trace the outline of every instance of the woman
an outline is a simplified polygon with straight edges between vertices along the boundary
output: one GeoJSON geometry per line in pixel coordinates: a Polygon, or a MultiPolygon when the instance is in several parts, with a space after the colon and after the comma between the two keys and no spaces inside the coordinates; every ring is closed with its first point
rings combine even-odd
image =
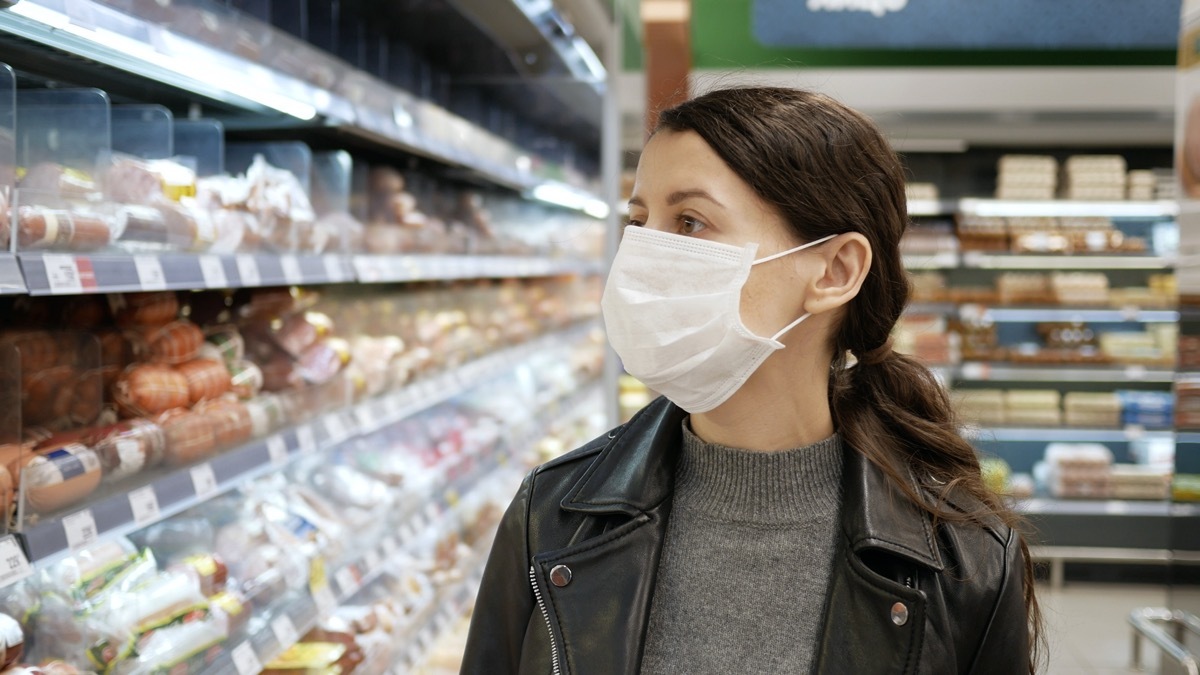
{"type": "Polygon", "coordinates": [[[1030,559],[1011,514],[983,484],[974,449],[958,435],[945,391],[926,367],[892,350],[889,335],[910,293],[898,246],[907,221],[902,164],[870,120],[822,95],[777,87],[714,91],[665,112],[639,163],[627,228],[607,284],[602,306],[610,339],[629,372],[664,395],[615,431],[529,473],[502,522],[478,596],[463,673],[846,673],[1034,673],[1038,618],[1030,559]]]}

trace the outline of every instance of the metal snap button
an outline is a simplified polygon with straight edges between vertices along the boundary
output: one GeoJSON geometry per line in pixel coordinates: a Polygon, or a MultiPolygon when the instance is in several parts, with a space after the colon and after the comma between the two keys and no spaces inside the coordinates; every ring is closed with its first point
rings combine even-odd
{"type": "Polygon", "coordinates": [[[897,626],[903,626],[907,623],[909,616],[909,611],[905,604],[897,602],[891,607],[891,621],[897,626]]]}
{"type": "Polygon", "coordinates": [[[572,581],[572,571],[565,565],[557,565],[550,570],[550,581],[557,587],[565,587],[572,581]]]}

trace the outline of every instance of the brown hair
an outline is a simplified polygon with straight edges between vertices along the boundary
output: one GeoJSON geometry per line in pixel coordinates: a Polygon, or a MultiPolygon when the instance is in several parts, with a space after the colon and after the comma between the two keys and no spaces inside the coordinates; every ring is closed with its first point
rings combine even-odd
{"type": "MultiPolygon", "coordinates": [[[[832,343],[834,358],[829,394],[834,422],[844,440],[880,468],[911,501],[941,521],[984,523],[997,519],[1013,527],[1021,522],[983,482],[976,450],[960,435],[946,390],[928,368],[912,358],[892,351],[889,337],[909,298],[910,286],[898,245],[908,225],[904,172],[900,160],[878,128],[867,117],[823,95],[796,89],[759,87],[715,90],[661,113],[657,130],[694,131],[766,202],[778,210],[801,241],[812,241],[830,235],[857,231],[869,241],[873,254],[872,265],[857,297],[848,305],[832,343]],[[942,498],[932,505],[910,481],[908,466],[917,476],[926,476],[942,495],[967,493],[978,505],[973,511],[962,512],[942,498]],[[856,355],[858,364],[847,369],[846,352],[856,355]]],[[[1025,561],[1024,596],[1031,638],[1030,673],[1036,672],[1041,651],[1040,614],[1034,590],[1034,569],[1023,537],[1020,544],[1025,561]]]]}

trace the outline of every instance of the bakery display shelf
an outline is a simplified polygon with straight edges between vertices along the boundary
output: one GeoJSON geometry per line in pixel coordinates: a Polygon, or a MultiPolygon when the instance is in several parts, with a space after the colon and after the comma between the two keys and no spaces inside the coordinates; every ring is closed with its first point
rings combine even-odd
{"type": "Polygon", "coordinates": [[[1160,256],[1137,254],[1083,254],[1073,255],[993,253],[978,251],[967,251],[962,253],[962,266],[966,268],[1006,270],[1160,270],[1173,268],[1175,264],[1174,258],[1160,256]]]}
{"type": "Polygon", "coordinates": [[[1150,368],[1139,365],[1115,366],[1023,366],[1004,363],[966,362],[947,369],[952,380],[965,381],[1026,382],[1110,382],[1117,383],[1140,382],[1169,384],[1174,381],[1175,373],[1172,369],[1150,368]]]}
{"type": "Polygon", "coordinates": [[[487,181],[538,197],[538,191],[571,198],[542,200],[595,215],[608,209],[591,191],[534,174],[533,167],[544,166],[546,176],[562,174],[556,167],[535,157],[506,140],[438,106],[418,98],[291,37],[277,29],[244,16],[209,12],[205,19],[230,24],[213,30],[231,32],[234,24],[251,30],[261,37],[254,58],[215,47],[174,32],[168,25],[127,14],[94,0],[25,0],[0,12],[0,30],[23,40],[22,45],[75,56],[162,86],[164,95],[182,91],[219,105],[262,117],[250,123],[256,127],[330,126],[383,146],[397,148],[451,165],[466,167],[487,181]],[[288,52],[291,57],[302,59],[312,73],[321,73],[328,85],[322,86],[267,66],[278,52],[288,52]]]}
{"type": "Polygon", "coordinates": [[[948,251],[933,253],[921,253],[911,252],[902,254],[902,261],[905,268],[909,270],[934,270],[953,269],[960,266],[960,255],[956,252],[948,251]]]}
{"type": "Polygon", "coordinates": [[[0,295],[23,294],[27,292],[26,283],[17,259],[13,254],[0,253],[0,295]]]}
{"type": "Polygon", "coordinates": [[[1174,431],[1167,429],[1146,429],[1140,426],[1131,425],[1121,428],[1032,427],[988,427],[971,429],[966,433],[973,441],[1024,442],[1094,442],[1098,443],[1119,442],[1127,442],[1145,439],[1174,439],[1174,431]]]}
{"type": "Polygon", "coordinates": [[[353,257],[353,265],[357,280],[362,283],[383,283],[457,279],[538,277],[579,274],[592,275],[603,273],[605,265],[599,260],[562,259],[535,257],[443,255],[359,255],[353,257]]]}
{"type": "Polygon", "coordinates": [[[1174,201],[1163,200],[1149,201],[1024,200],[1008,200],[967,198],[958,201],[957,210],[961,214],[990,217],[1096,217],[1149,219],[1172,218],[1178,214],[1178,204],[1174,201]]]}
{"type": "Polygon", "coordinates": [[[29,293],[33,295],[53,295],[116,292],[232,288],[290,285],[340,283],[353,281],[354,274],[347,257],[338,255],[247,254],[227,255],[202,255],[159,253],[138,255],[114,254],[22,253],[18,256],[29,293]]]}
{"type": "Polygon", "coordinates": [[[401,390],[328,414],[319,419],[259,439],[194,466],[166,472],[145,485],[98,500],[85,507],[38,521],[20,533],[28,559],[35,564],[47,564],[70,552],[92,545],[102,538],[117,537],[155,523],[289,464],[292,459],[376,430],[459,395],[473,387],[521,365],[534,356],[563,350],[596,327],[594,321],[590,321],[472,361],[444,374],[410,384],[401,390]]]}
{"type": "Polygon", "coordinates": [[[987,307],[976,305],[964,305],[958,309],[960,314],[986,321],[998,323],[1069,322],[1106,323],[1176,323],[1179,319],[1179,312],[1175,310],[1153,309],[1142,309],[1134,307],[1116,309],[1104,308],[1058,307],[987,307]]]}

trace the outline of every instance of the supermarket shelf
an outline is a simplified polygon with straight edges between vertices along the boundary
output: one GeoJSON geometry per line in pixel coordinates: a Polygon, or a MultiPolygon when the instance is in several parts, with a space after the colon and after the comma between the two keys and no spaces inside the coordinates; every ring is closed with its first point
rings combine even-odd
{"type": "Polygon", "coordinates": [[[902,261],[905,268],[911,270],[933,270],[957,268],[960,260],[958,253],[950,251],[936,253],[906,253],[902,255],[902,261]]]}
{"type": "Polygon", "coordinates": [[[1179,319],[1179,312],[1175,310],[1144,310],[1135,308],[1115,309],[1091,308],[998,308],[992,307],[984,308],[972,305],[963,307],[962,312],[998,323],[1055,322],[1071,322],[1120,323],[1125,322],[1148,323],[1176,323],[1179,319]]]}
{"type": "Polygon", "coordinates": [[[72,550],[92,545],[101,537],[119,536],[159,521],[288,464],[292,459],[376,430],[459,395],[473,387],[509,371],[537,355],[562,350],[595,328],[595,321],[590,321],[472,361],[454,370],[412,384],[400,390],[255,441],[200,464],[166,473],[143,488],[115,494],[72,512],[40,520],[21,534],[30,562],[38,564],[58,558],[72,550]],[[146,509],[144,500],[153,495],[153,508],[146,509]]]}
{"type": "Polygon", "coordinates": [[[1026,515],[1100,515],[1166,517],[1172,514],[1172,504],[1165,501],[1101,500],[1079,500],[1044,498],[1034,498],[1017,501],[1014,505],[1015,510],[1026,515]]]}
{"type": "Polygon", "coordinates": [[[353,257],[353,265],[358,281],[365,283],[379,283],[477,278],[539,277],[572,274],[600,274],[606,269],[601,261],[528,257],[496,256],[415,255],[379,256],[359,255],[353,257]]]}
{"type": "Polygon", "coordinates": [[[1086,217],[1090,216],[1120,218],[1160,218],[1173,217],[1178,214],[1178,204],[1173,201],[1093,201],[1071,200],[1032,200],[1028,201],[983,199],[963,199],[958,202],[958,210],[963,214],[983,216],[1016,217],[1086,217]]]}
{"type": "Polygon", "coordinates": [[[977,251],[967,251],[962,254],[962,266],[968,268],[1010,270],[1081,270],[1142,269],[1155,270],[1173,267],[1176,262],[1173,258],[1147,255],[1127,254],[1123,255],[1117,254],[1043,255],[1025,254],[989,253],[977,251]]]}
{"type": "Polygon", "coordinates": [[[0,295],[13,294],[23,294],[27,292],[24,276],[22,275],[20,266],[16,257],[10,254],[0,253],[0,295]]]}
{"type": "Polygon", "coordinates": [[[975,441],[1040,442],[1126,442],[1143,439],[1174,439],[1174,432],[1170,430],[1147,430],[1142,427],[1132,426],[1109,429],[1058,427],[991,427],[968,430],[968,437],[975,441]]]}
{"type": "Polygon", "coordinates": [[[1160,383],[1168,384],[1174,381],[1174,371],[1169,369],[1155,369],[1136,365],[1107,367],[1103,366],[1081,367],[1059,366],[1019,366],[1000,363],[968,362],[947,370],[951,378],[962,381],[1029,382],[1112,382],[1116,383],[1137,382],[1160,383]]]}
{"type": "Polygon", "coordinates": [[[952,215],[957,212],[959,204],[957,200],[927,200],[919,199],[907,201],[908,212],[910,216],[929,216],[952,215]]]}

